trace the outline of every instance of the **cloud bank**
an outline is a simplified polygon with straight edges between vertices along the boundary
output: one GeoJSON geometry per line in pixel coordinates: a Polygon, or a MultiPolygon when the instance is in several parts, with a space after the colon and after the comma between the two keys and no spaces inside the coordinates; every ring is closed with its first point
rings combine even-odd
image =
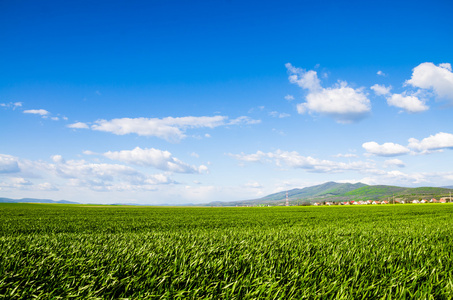
{"type": "Polygon", "coordinates": [[[430,136],[421,140],[413,138],[409,138],[407,147],[398,144],[390,143],[385,143],[381,145],[375,142],[367,142],[362,145],[369,155],[384,156],[397,156],[406,154],[410,153],[415,154],[427,154],[436,151],[447,149],[453,149],[453,134],[441,132],[430,136]]]}
{"type": "Polygon", "coordinates": [[[186,138],[185,130],[196,128],[215,128],[220,126],[237,125],[251,125],[260,123],[262,121],[243,116],[230,120],[225,116],[214,116],[210,117],[206,116],[198,117],[189,116],[187,117],[168,117],[160,119],[158,118],[120,118],[109,120],[96,120],[93,125],[89,126],[88,124],[80,122],[68,125],[69,128],[88,129],[112,133],[117,135],[136,134],[140,136],[154,136],[169,141],[176,142],[186,138]]]}
{"type": "Polygon", "coordinates": [[[106,157],[110,159],[119,161],[130,164],[142,166],[151,166],[161,170],[179,173],[200,173],[208,170],[207,166],[202,165],[198,167],[189,165],[172,156],[170,152],[152,148],[148,149],[142,149],[139,147],[134,148],[136,149],[131,150],[113,151],[115,152],[110,151],[103,154],[106,157]]]}

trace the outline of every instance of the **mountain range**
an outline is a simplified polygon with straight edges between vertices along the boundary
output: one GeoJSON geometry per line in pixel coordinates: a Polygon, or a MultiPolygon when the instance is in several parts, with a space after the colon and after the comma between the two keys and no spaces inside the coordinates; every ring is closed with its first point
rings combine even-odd
{"type": "Polygon", "coordinates": [[[216,201],[208,203],[209,206],[236,206],[259,205],[284,205],[286,201],[286,192],[288,194],[289,205],[308,205],[317,202],[331,201],[332,202],[357,200],[385,200],[391,197],[397,199],[402,199],[411,200],[416,199],[448,197],[453,190],[452,187],[425,187],[411,188],[394,186],[380,185],[368,185],[361,183],[344,183],[329,182],[322,184],[300,189],[297,188],[268,195],[264,197],[256,199],[225,202],[216,201]]]}
{"type": "Polygon", "coordinates": [[[80,203],[65,200],[53,201],[55,200],[45,199],[25,198],[20,199],[0,198],[0,203],[50,203],[69,204],[78,204],[80,203]]]}

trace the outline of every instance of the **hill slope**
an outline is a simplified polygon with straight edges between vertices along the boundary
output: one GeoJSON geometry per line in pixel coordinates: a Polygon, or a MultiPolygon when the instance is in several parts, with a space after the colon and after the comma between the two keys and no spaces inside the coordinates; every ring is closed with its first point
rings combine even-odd
{"type": "MultiPolygon", "coordinates": [[[[412,188],[381,185],[371,186],[361,183],[352,184],[346,183],[327,182],[323,184],[301,189],[288,190],[288,198],[291,205],[297,205],[328,201],[336,202],[340,201],[363,200],[385,200],[391,198],[409,200],[418,199],[418,200],[444,197],[448,197],[451,191],[453,194],[453,189],[432,187],[426,187],[412,188]]],[[[257,205],[284,205],[286,201],[286,191],[282,192],[276,193],[257,199],[226,202],[213,202],[206,204],[213,206],[234,206],[257,205]]]]}
{"type": "MultiPolygon", "coordinates": [[[[326,183],[300,189],[293,189],[288,191],[288,198],[291,203],[297,203],[301,201],[306,202],[310,202],[310,199],[321,199],[340,196],[356,189],[367,186],[362,183],[351,184],[349,183],[344,183],[328,182],[326,183]]],[[[232,206],[268,204],[274,205],[283,204],[286,200],[286,191],[275,193],[258,199],[234,201],[228,202],[220,202],[218,201],[209,203],[206,205],[232,206]]]]}

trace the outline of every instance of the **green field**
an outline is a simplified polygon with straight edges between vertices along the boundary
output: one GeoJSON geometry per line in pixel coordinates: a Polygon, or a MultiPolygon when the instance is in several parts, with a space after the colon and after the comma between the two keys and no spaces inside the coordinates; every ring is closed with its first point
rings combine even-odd
{"type": "Polygon", "coordinates": [[[273,207],[253,208],[139,207],[37,204],[0,204],[0,299],[53,299],[90,298],[113,299],[121,298],[140,299],[318,299],[423,298],[448,299],[453,297],[453,204],[328,207],[273,207]]]}

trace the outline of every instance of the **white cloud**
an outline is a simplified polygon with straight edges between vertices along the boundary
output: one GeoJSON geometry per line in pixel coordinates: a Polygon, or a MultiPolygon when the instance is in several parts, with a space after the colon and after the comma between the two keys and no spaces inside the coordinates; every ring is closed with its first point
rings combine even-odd
{"type": "Polygon", "coordinates": [[[404,162],[398,159],[389,159],[391,160],[387,160],[384,162],[384,166],[387,167],[405,167],[405,166],[404,162]]]}
{"type": "Polygon", "coordinates": [[[402,94],[394,94],[388,97],[387,99],[387,103],[392,106],[398,107],[404,109],[406,112],[411,113],[416,113],[425,111],[429,109],[429,107],[425,105],[426,104],[415,96],[407,95],[404,93],[402,94]]]}
{"type": "Polygon", "coordinates": [[[87,129],[90,127],[85,123],[81,122],[77,122],[72,124],[67,125],[68,128],[79,129],[87,129]]]}
{"type": "Polygon", "coordinates": [[[46,183],[38,184],[37,189],[43,191],[58,191],[59,189],[55,186],[52,184],[48,182],[44,182],[46,183]]]}
{"type": "Polygon", "coordinates": [[[293,95],[289,95],[289,94],[285,96],[284,99],[288,101],[291,101],[295,99],[293,95]]]}
{"type": "Polygon", "coordinates": [[[448,63],[442,63],[437,66],[430,62],[426,62],[421,64],[414,68],[411,79],[406,81],[406,83],[418,88],[427,89],[432,89],[436,94],[440,98],[447,99],[453,102],[453,75],[451,65],[448,63]]]}
{"type": "Polygon", "coordinates": [[[0,174],[5,173],[16,173],[20,171],[20,170],[17,158],[9,155],[1,154],[0,155],[0,174]]]}
{"type": "Polygon", "coordinates": [[[343,172],[349,170],[359,171],[361,172],[372,168],[374,164],[360,161],[348,163],[330,161],[317,159],[309,156],[307,157],[301,155],[295,151],[289,152],[290,151],[275,150],[277,151],[265,153],[260,150],[253,154],[230,154],[228,155],[238,160],[249,162],[270,162],[280,167],[285,166],[292,168],[306,169],[310,172],[331,173],[343,172]]]}
{"type": "Polygon", "coordinates": [[[373,141],[374,142],[367,142],[362,145],[363,148],[370,154],[371,154],[379,156],[396,156],[406,154],[410,152],[411,151],[407,148],[401,145],[393,143],[385,143],[381,145],[373,141]]]}
{"type": "Polygon", "coordinates": [[[384,76],[385,78],[386,74],[385,73],[380,70],[379,71],[378,70],[376,74],[380,76],[384,76]]]}
{"type": "Polygon", "coordinates": [[[432,135],[420,141],[414,138],[409,139],[409,143],[408,147],[418,152],[425,152],[434,150],[445,149],[453,149],[453,134],[441,132],[434,135],[432,135]]]}
{"type": "Polygon", "coordinates": [[[13,185],[17,187],[18,186],[29,185],[33,185],[31,184],[33,183],[28,180],[24,178],[18,177],[14,177],[16,178],[10,178],[10,180],[13,184],[13,185]]]}
{"type": "Polygon", "coordinates": [[[261,120],[259,120],[253,119],[247,116],[243,116],[239,117],[230,121],[228,124],[229,125],[242,125],[240,124],[249,125],[257,124],[261,123],[261,120]]]}
{"type": "Polygon", "coordinates": [[[50,114],[49,113],[47,110],[41,109],[33,109],[31,110],[24,110],[23,113],[30,114],[37,114],[42,116],[46,116],[50,114]]]}
{"type": "Polygon", "coordinates": [[[82,153],[85,155],[97,155],[99,154],[90,150],[84,150],[82,153]]]}
{"type": "Polygon", "coordinates": [[[348,153],[346,154],[342,154],[340,153],[332,156],[334,157],[341,158],[339,157],[348,158],[357,158],[358,156],[359,155],[348,153]]]}
{"type": "Polygon", "coordinates": [[[227,117],[223,116],[214,116],[212,117],[181,117],[177,118],[169,117],[161,119],[155,118],[126,118],[107,120],[98,120],[91,128],[95,130],[113,133],[118,135],[122,135],[134,133],[141,136],[154,136],[168,140],[177,141],[186,137],[184,131],[188,128],[213,128],[219,126],[224,125],[227,117]]]}
{"type": "Polygon", "coordinates": [[[268,114],[273,117],[283,118],[290,117],[290,114],[284,113],[280,113],[276,111],[272,111],[268,114]]]}
{"type": "Polygon", "coordinates": [[[244,183],[244,187],[258,189],[260,189],[264,187],[259,183],[256,181],[250,181],[245,184],[244,183]]]}
{"type": "Polygon", "coordinates": [[[112,150],[103,154],[107,158],[135,165],[146,166],[151,166],[161,170],[180,173],[199,173],[207,171],[207,168],[203,165],[199,167],[191,166],[172,156],[170,152],[152,148],[148,149],[142,149],[138,147],[132,150],[125,150],[112,152],[112,150]]]}
{"type": "Polygon", "coordinates": [[[55,163],[65,163],[65,161],[61,155],[54,155],[52,156],[51,157],[52,161],[55,163]]]}
{"type": "MultiPolygon", "coordinates": [[[[242,116],[228,121],[228,117],[224,116],[200,117],[187,116],[189,117],[169,117],[160,119],[158,118],[124,118],[108,120],[98,120],[90,128],[94,130],[108,132],[118,135],[135,134],[142,136],[153,136],[167,140],[176,142],[186,137],[185,131],[190,128],[213,128],[221,126],[236,125],[246,125],[257,124],[262,121],[253,119],[246,116],[242,116]]],[[[82,128],[86,128],[84,125],[77,125],[82,128]]],[[[76,128],[77,122],[72,128],[76,128]]],[[[205,137],[210,137],[210,135],[205,135],[205,137]]]]}
{"type": "MultiPolygon", "coordinates": [[[[363,144],[362,147],[366,150],[368,155],[387,156],[395,156],[407,154],[429,154],[429,153],[442,151],[444,149],[453,149],[453,134],[441,132],[430,136],[421,140],[413,138],[409,138],[407,147],[398,144],[390,143],[385,143],[381,145],[375,142],[368,142],[363,144]]],[[[392,161],[398,161],[396,160],[389,160],[392,161]]]]}
{"type": "Polygon", "coordinates": [[[386,95],[390,94],[391,86],[387,87],[383,85],[376,84],[372,86],[371,85],[371,89],[375,92],[375,94],[379,96],[384,95],[386,95]]]}
{"type": "Polygon", "coordinates": [[[259,162],[263,160],[263,158],[267,156],[266,153],[265,153],[261,151],[257,151],[257,153],[253,154],[247,154],[243,153],[239,154],[227,154],[230,156],[238,160],[249,162],[259,162]]]}
{"type": "Polygon", "coordinates": [[[289,63],[285,64],[287,69],[290,74],[289,79],[290,82],[297,85],[302,88],[307,89],[310,91],[318,91],[322,89],[319,78],[317,77],[317,72],[312,70],[306,71],[303,69],[294,67],[289,63]]]}
{"type": "Polygon", "coordinates": [[[371,185],[377,185],[381,184],[388,185],[410,185],[417,184],[428,183],[430,178],[435,178],[439,176],[435,174],[421,173],[405,173],[398,170],[391,170],[393,171],[384,172],[377,174],[373,176],[366,177],[361,179],[360,182],[371,185]]]}
{"type": "Polygon", "coordinates": [[[22,107],[23,103],[21,102],[11,102],[7,103],[0,103],[0,107],[8,108],[12,108],[14,110],[19,107],[22,107]]]}
{"type": "Polygon", "coordinates": [[[310,113],[314,112],[332,117],[339,123],[351,123],[365,118],[371,110],[370,101],[361,89],[354,89],[348,86],[346,82],[342,82],[331,88],[322,88],[319,80],[315,71],[306,71],[302,69],[293,67],[291,64],[287,63],[286,66],[290,74],[289,81],[309,91],[305,103],[301,103],[297,105],[297,110],[299,114],[310,113]]]}
{"type": "MultiPolygon", "coordinates": [[[[115,164],[94,163],[90,163],[83,160],[73,160],[65,161],[59,154],[52,156],[53,164],[41,161],[20,160],[16,158],[13,159],[20,167],[13,165],[13,170],[15,176],[9,178],[9,183],[4,183],[0,184],[4,190],[17,189],[31,191],[51,191],[66,190],[72,187],[77,187],[77,191],[82,191],[87,189],[95,191],[130,191],[151,190],[155,189],[157,185],[176,183],[165,174],[145,174],[127,166],[115,164]],[[38,180],[46,179],[47,181],[35,184],[25,178],[23,178],[29,176],[38,180]],[[38,178],[32,174],[39,174],[38,178]]],[[[5,155],[0,155],[3,159],[5,155]]],[[[4,173],[3,176],[8,175],[4,173]]]]}

